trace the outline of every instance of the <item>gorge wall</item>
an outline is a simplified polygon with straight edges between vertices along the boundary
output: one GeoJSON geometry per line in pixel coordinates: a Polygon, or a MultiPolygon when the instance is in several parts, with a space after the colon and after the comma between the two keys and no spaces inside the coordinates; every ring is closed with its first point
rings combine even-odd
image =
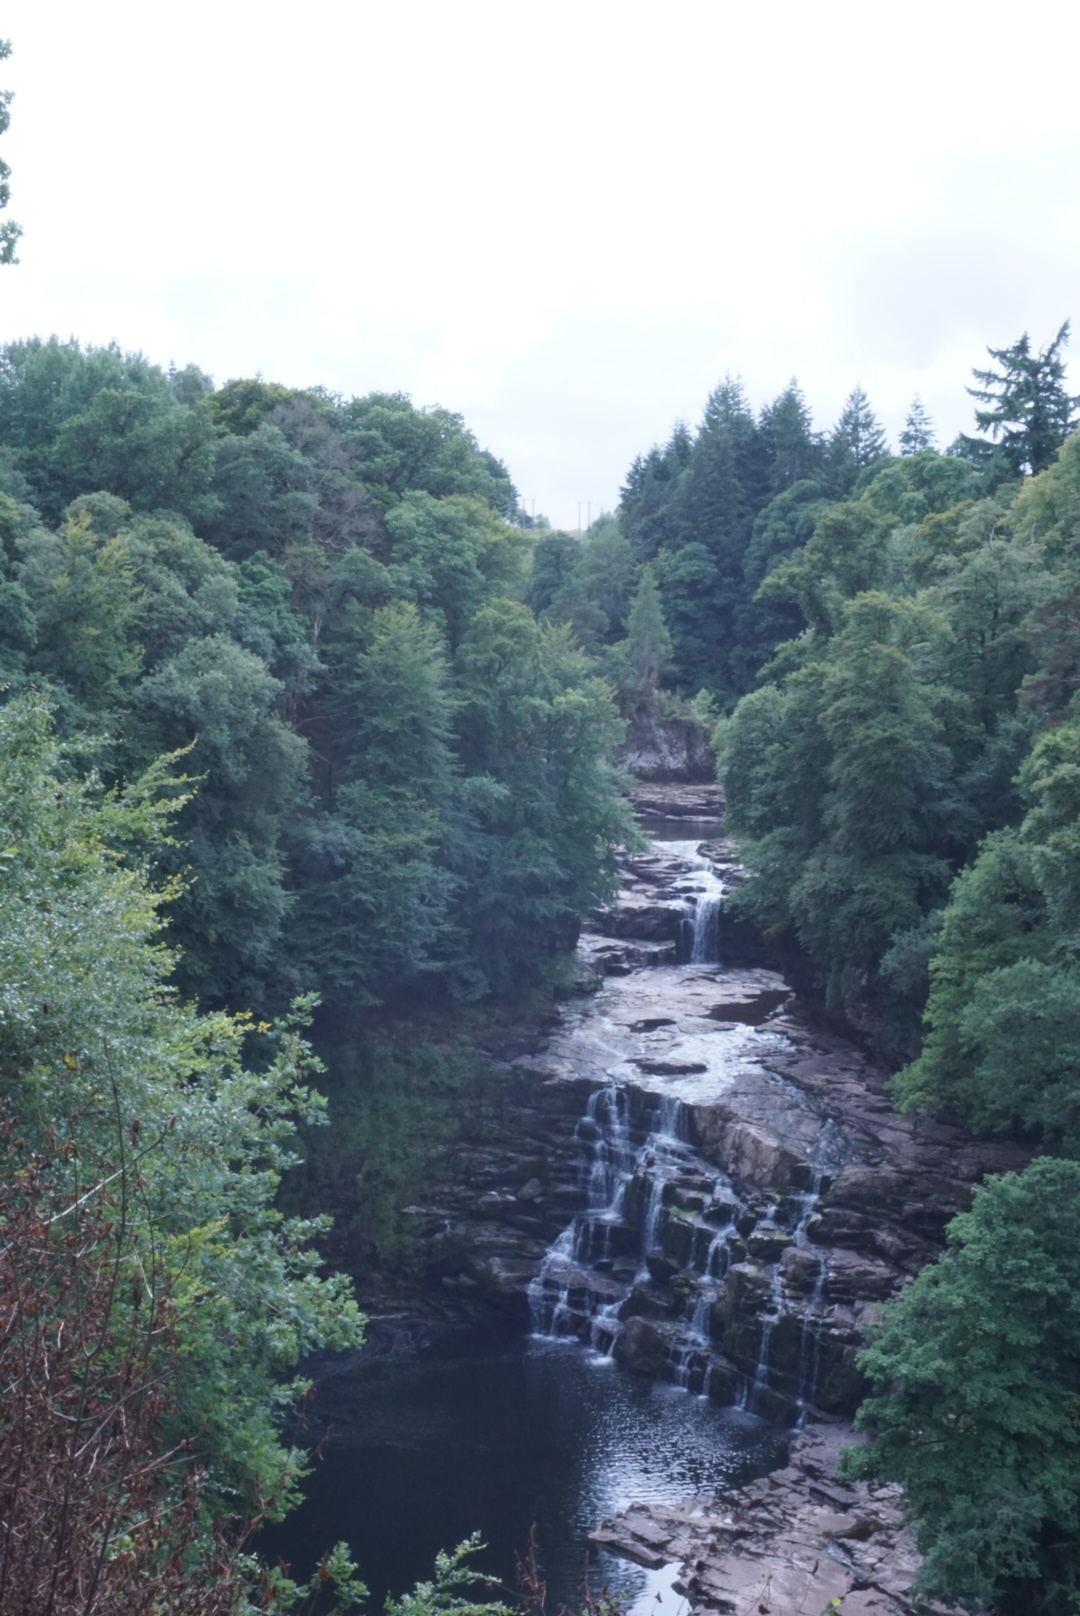
{"type": "Polygon", "coordinates": [[[444,1183],[411,1208],[440,1305],[451,1317],[494,1304],[547,1333],[571,1335],[640,1373],[662,1377],[790,1425],[808,1412],[849,1416],[865,1393],[854,1360],[867,1314],[940,1251],[948,1220],[970,1203],[971,1189],[984,1175],[1023,1164],[1022,1152],[922,1118],[896,1116],[886,1095],[887,1072],[851,1043],[820,1025],[779,973],[741,959],[716,895],[740,877],[731,848],[720,839],[716,787],[640,787],[636,806],[675,839],[626,858],[617,905],[588,923],[578,953],[599,991],[570,999],[545,1034],[495,1052],[503,1072],[499,1134],[454,1148],[444,1183]]]}

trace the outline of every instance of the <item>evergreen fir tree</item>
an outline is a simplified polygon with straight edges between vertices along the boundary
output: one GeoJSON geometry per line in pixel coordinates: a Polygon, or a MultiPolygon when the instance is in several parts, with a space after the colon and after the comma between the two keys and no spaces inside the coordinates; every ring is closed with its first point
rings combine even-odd
{"type": "Polygon", "coordinates": [[[917,394],[911,404],[899,441],[901,456],[909,456],[934,447],[934,435],[933,422],[917,394]]]}
{"type": "Polygon", "coordinates": [[[975,411],[977,429],[991,438],[994,444],[962,434],[957,442],[958,451],[978,461],[990,461],[996,444],[1012,475],[1035,474],[1050,465],[1062,443],[1078,423],[1075,413],[1080,397],[1068,395],[1064,387],[1065,364],[1061,353],[1069,339],[1070,321],[1065,321],[1050,344],[1034,355],[1026,331],[1011,347],[986,350],[999,369],[972,370],[978,386],[967,389],[970,395],[987,407],[975,411]]]}
{"type": "Polygon", "coordinates": [[[670,661],[672,653],[672,640],[664,619],[659,591],[653,569],[646,566],[631,603],[628,617],[627,648],[641,688],[644,689],[655,683],[670,661]]]}
{"type": "Polygon", "coordinates": [[[888,447],[883,428],[871,409],[869,401],[861,386],[856,386],[849,396],[829,441],[827,459],[838,492],[847,493],[860,473],[868,466],[888,455],[888,447]]]}
{"type": "Polygon", "coordinates": [[[760,413],[759,427],[770,461],[768,476],[771,493],[776,494],[813,475],[820,467],[822,452],[820,436],[814,432],[810,412],[797,381],[793,378],[784,391],[760,413]]]}

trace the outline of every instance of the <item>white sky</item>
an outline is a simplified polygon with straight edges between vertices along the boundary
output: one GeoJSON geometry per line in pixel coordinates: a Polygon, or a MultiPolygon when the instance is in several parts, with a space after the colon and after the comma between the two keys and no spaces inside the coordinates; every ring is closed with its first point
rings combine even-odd
{"type": "Polygon", "coordinates": [[[708,391],[726,371],[739,372],[756,407],[797,374],[823,427],[859,380],[894,437],[917,390],[947,441],[970,422],[968,367],[1027,328],[1041,346],[1067,316],[1077,317],[1074,384],[1080,392],[1080,126],[1076,117],[1080,6],[1043,0],[912,0],[904,6],[833,0],[380,0],[96,0],[7,0],[0,26],[15,48],[0,75],[17,93],[2,152],[13,168],[12,216],[25,226],[20,265],[0,271],[0,341],[37,332],[140,348],[158,361],[197,362],[220,382],[239,374],[358,393],[386,388],[462,411],[482,442],[505,459],[522,494],[559,525],[577,526],[577,500],[611,507],[630,460],[683,418],[696,423],[708,391]]]}

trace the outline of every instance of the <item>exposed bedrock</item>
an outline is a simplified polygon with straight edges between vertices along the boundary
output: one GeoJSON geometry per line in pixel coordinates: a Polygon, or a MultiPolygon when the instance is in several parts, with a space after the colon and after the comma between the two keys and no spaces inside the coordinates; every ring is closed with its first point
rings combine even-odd
{"type": "Polygon", "coordinates": [[[917,1609],[911,1587],[920,1562],[912,1537],[903,1525],[900,1489],[839,1482],[834,1471],[840,1448],[854,1438],[847,1427],[809,1428],[793,1442],[787,1467],[715,1499],[690,1499],[675,1507],[634,1505],[615,1518],[600,1522],[591,1535],[594,1542],[647,1567],[678,1566],[674,1589],[687,1600],[691,1616],[706,1612],[729,1616],[757,1610],[818,1616],[836,1610],[843,1616],[899,1616],[917,1609]]]}
{"type": "MultiPolygon", "coordinates": [[[[894,1114],[886,1094],[887,1073],[852,1045],[813,1024],[781,976],[763,967],[725,967],[716,960],[627,968],[583,1009],[567,1010],[542,1051],[520,1054],[512,1065],[545,1085],[588,1084],[592,1094],[576,1129],[582,1203],[548,1251],[530,1287],[534,1323],[546,1333],[574,1335],[640,1373],[660,1377],[790,1424],[810,1411],[834,1417],[850,1415],[866,1391],[854,1361],[867,1317],[939,1250],[948,1220],[968,1205],[974,1182],[1023,1161],[1016,1149],[973,1141],[957,1129],[894,1114]]],[[[675,842],[626,860],[626,891],[614,911],[615,929],[635,926],[640,916],[683,903],[691,922],[717,879],[716,844],[675,842]]],[[[593,960],[620,941],[596,929],[582,938],[582,953],[593,960]]]]}
{"type": "MultiPolygon", "coordinates": [[[[673,962],[674,945],[589,932],[581,940],[583,963],[617,950],[643,950],[649,964],[625,960],[593,996],[572,1000],[536,1047],[503,1048],[502,1113],[477,1141],[448,1149],[446,1174],[410,1212],[439,1305],[452,1315],[491,1303],[546,1332],[575,1336],[637,1372],[667,1379],[790,1425],[809,1411],[840,1418],[851,1413],[865,1392],[854,1359],[872,1309],[939,1251],[945,1226],[983,1175],[1022,1163],[1021,1153],[918,1118],[898,1118],[885,1095],[887,1074],[855,1047],[812,1023],[782,977],[766,968],[673,962]]],[[[693,952],[695,913],[719,885],[715,864],[694,842],[662,845],[626,863],[630,912],[677,903],[692,932],[679,943],[684,959],[693,952]]]]}
{"type": "Polygon", "coordinates": [[[713,781],[715,762],[705,730],[693,720],[665,719],[655,714],[647,714],[631,719],[624,742],[616,753],[617,761],[644,782],[694,782],[716,791],[713,781]]]}

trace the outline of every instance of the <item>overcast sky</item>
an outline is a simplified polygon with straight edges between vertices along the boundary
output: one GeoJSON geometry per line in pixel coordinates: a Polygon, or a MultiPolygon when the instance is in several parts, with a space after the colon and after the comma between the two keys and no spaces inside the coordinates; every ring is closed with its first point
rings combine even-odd
{"type": "MultiPolygon", "coordinates": [[[[696,423],[709,390],[726,372],[739,373],[756,408],[797,375],[821,427],[829,425],[859,381],[894,438],[917,391],[947,440],[970,423],[969,366],[1027,329],[1040,346],[1080,307],[1080,120],[1076,119],[1080,10],[1075,4],[777,0],[438,0],[183,0],[8,0],[0,26],[15,52],[2,70],[17,96],[2,152],[13,168],[11,215],[25,226],[19,266],[0,271],[0,340],[51,332],[142,350],[159,362],[196,362],[220,381],[256,372],[291,385],[323,384],[347,394],[385,388],[461,411],[484,444],[505,459],[523,496],[559,525],[577,526],[578,500],[612,507],[629,462],[682,418],[696,423]]],[[[1080,325],[1072,374],[1080,392],[1080,325]]]]}

